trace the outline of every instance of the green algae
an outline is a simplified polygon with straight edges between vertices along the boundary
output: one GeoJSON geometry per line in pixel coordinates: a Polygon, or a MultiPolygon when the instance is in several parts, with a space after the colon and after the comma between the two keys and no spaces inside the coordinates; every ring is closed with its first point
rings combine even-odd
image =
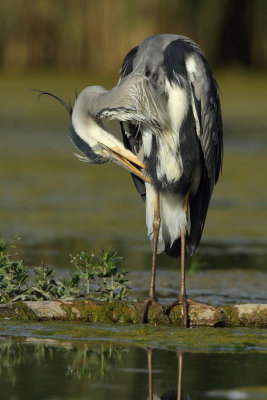
{"type": "Polygon", "coordinates": [[[25,303],[26,302],[21,301],[16,304],[17,306],[18,313],[17,318],[20,319],[24,319],[34,321],[38,320],[37,316],[36,315],[25,303]]]}
{"type": "Polygon", "coordinates": [[[227,317],[227,320],[226,325],[229,326],[234,326],[238,327],[242,325],[242,324],[239,317],[238,316],[238,312],[231,306],[224,306],[223,309],[227,317]]]}
{"type": "Polygon", "coordinates": [[[117,302],[106,303],[88,300],[83,301],[74,301],[70,304],[66,303],[62,303],[61,307],[66,313],[66,320],[74,321],[78,319],[84,321],[94,322],[109,323],[135,323],[140,322],[140,317],[133,303],[117,302]]]}
{"type": "Polygon", "coordinates": [[[238,307],[232,306],[223,306],[222,308],[225,315],[225,319],[224,322],[225,326],[246,327],[251,327],[266,328],[266,323],[267,319],[266,310],[261,310],[259,305],[255,305],[253,312],[240,314],[240,310],[238,310],[238,307]]]}
{"type": "Polygon", "coordinates": [[[40,323],[28,322],[21,323],[10,321],[0,321],[0,337],[24,338],[28,341],[41,340],[47,341],[48,339],[68,346],[80,344],[111,342],[118,345],[132,345],[144,348],[150,347],[168,350],[175,350],[195,352],[262,352],[267,353],[267,334],[266,330],[255,328],[222,328],[214,329],[201,327],[190,329],[186,329],[172,326],[156,325],[126,324],[122,325],[98,323],[90,324],[82,322],[45,322],[40,323]]]}
{"type": "MultiPolygon", "coordinates": [[[[136,324],[141,322],[141,318],[144,302],[129,302],[116,301],[107,303],[94,300],[67,300],[65,301],[33,301],[18,302],[0,305],[0,319],[50,321],[48,320],[69,321],[79,321],[95,323],[132,324],[136,324]]],[[[190,306],[189,311],[191,326],[220,327],[252,327],[266,328],[267,324],[267,309],[265,304],[245,304],[243,305],[229,306],[225,306],[214,308],[197,305],[190,306]]],[[[183,317],[182,308],[180,305],[174,306],[168,316],[164,312],[164,308],[157,304],[154,304],[149,307],[148,314],[148,322],[152,325],[162,325],[183,326],[183,317]]]]}
{"type": "Polygon", "coordinates": [[[0,319],[7,320],[21,320],[26,321],[30,320],[33,321],[37,321],[39,320],[34,311],[29,308],[23,301],[20,301],[16,302],[16,307],[11,303],[0,305],[1,314],[1,318],[0,319]]]}

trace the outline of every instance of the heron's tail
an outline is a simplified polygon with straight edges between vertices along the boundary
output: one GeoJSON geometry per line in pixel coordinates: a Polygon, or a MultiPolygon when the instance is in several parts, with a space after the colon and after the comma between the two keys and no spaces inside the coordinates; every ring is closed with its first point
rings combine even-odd
{"type": "MultiPolygon", "coordinates": [[[[172,245],[168,244],[165,249],[166,254],[167,254],[172,257],[176,258],[180,257],[181,251],[181,239],[179,238],[177,239],[176,239],[172,245]]],[[[186,255],[192,255],[192,249],[189,236],[187,231],[186,236],[186,255]]]]}

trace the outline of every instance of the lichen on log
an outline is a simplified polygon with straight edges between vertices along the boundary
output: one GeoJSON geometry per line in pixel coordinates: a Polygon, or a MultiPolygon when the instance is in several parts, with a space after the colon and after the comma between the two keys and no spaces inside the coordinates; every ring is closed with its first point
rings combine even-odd
{"type": "MultiPolygon", "coordinates": [[[[28,301],[5,304],[0,305],[0,319],[24,320],[45,321],[54,320],[77,321],[87,321],[91,323],[97,322],[106,323],[141,323],[142,302],[126,302],[118,301],[107,303],[94,300],[59,300],[57,301],[28,301]]],[[[214,327],[221,326],[234,327],[238,326],[267,328],[267,304],[243,304],[241,305],[230,305],[218,307],[207,307],[200,305],[194,305],[190,306],[189,311],[191,326],[207,326],[214,327]]],[[[178,326],[183,326],[182,306],[175,306],[171,311],[168,318],[162,311],[162,308],[158,305],[152,305],[149,310],[148,315],[148,322],[152,324],[170,324],[178,326]]]]}

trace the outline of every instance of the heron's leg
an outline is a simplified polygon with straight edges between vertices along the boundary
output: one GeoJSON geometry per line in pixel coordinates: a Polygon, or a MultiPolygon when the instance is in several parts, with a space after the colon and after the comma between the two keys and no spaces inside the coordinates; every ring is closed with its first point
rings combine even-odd
{"type": "Polygon", "coordinates": [[[152,363],[153,349],[151,348],[147,348],[149,349],[146,349],[147,354],[148,366],[148,375],[149,391],[149,395],[148,399],[151,400],[153,400],[153,384],[152,367],[152,363]]]}
{"type": "Polygon", "coordinates": [[[153,223],[153,244],[152,265],[151,280],[150,284],[149,295],[148,299],[145,302],[142,312],[141,320],[142,324],[147,322],[147,317],[149,306],[154,303],[157,303],[157,299],[155,293],[156,266],[157,251],[158,239],[160,227],[160,197],[159,193],[155,190],[154,216],[153,223]]]}
{"type": "Polygon", "coordinates": [[[158,244],[158,240],[160,225],[160,211],[159,198],[159,194],[156,190],[155,195],[154,215],[153,224],[153,244],[152,265],[152,269],[150,287],[149,293],[149,297],[152,301],[157,300],[155,294],[155,288],[156,268],[157,248],[158,244]]]}
{"type": "MultiPolygon", "coordinates": [[[[188,305],[186,293],[185,276],[186,251],[186,231],[182,228],[180,229],[181,233],[181,269],[180,294],[180,298],[182,302],[183,308],[184,326],[188,327],[190,326],[190,322],[188,310],[188,305]]],[[[188,220],[188,212],[189,194],[189,190],[186,194],[184,201],[184,211],[186,215],[186,219],[188,220]]]]}
{"type": "Polygon", "coordinates": [[[182,398],[182,383],[183,365],[183,353],[179,351],[176,352],[178,359],[178,385],[177,396],[177,400],[181,400],[182,398]]]}
{"type": "MultiPolygon", "coordinates": [[[[178,299],[183,306],[184,326],[189,328],[190,324],[190,320],[188,310],[189,305],[197,305],[209,308],[211,308],[217,311],[217,308],[208,304],[191,299],[188,299],[186,294],[185,275],[186,250],[186,232],[183,230],[181,230],[181,282],[180,295],[178,299]]],[[[184,202],[184,210],[186,214],[186,218],[187,217],[188,211],[189,195],[189,191],[188,191],[185,197],[184,202]]]]}
{"type": "MultiPolygon", "coordinates": [[[[196,300],[188,299],[186,294],[185,275],[186,250],[186,234],[185,229],[181,228],[181,272],[180,289],[180,293],[176,300],[169,306],[165,310],[165,314],[169,315],[172,308],[177,305],[182,305],[183,311],[184,327],[186,328],[190,327],[189,309],[189,305],[199,305],[204,307],[211,308],[217,311],[217,308],[208,304],[197,301],[196,300]]],[[[189,195],[189,190],[185,196],[184,203],[184,210],[187,216],[188,211],[189,195]]]]}
{"type": "Polygon", "coordinates": [[[186,234],[184,229],[181,229],[181,271],[180,292],[180,303],[181,301],[183,307],[183,311],[184,325],[186,328],[190,326],[190,322],[188,309],[188,305],[186,293],[185,276],[185,271],[186,251],[186,234]]]}
{"type": "MultiPolygon", "coordinates": [[[[185,276],[185,272],[186,250],[186,232],[184,228],[180,228],[181,246],[181,271],[180,290],[180,294],[176,300],[168,307],[166,308],[165,313],[168,315],[171,310],[175,305],[182,304],[183,308],[183,311],[184,325],[186,328],[190,326],[190,322],[188,308],[188,303],[186,293],[185,276]]],[[[185,196],[184,203],[184,210],[187,216],[188,210],[189,194],[189,190],[185,196]]]]}
{"type": "MultiPolygon", "coordinates": [[[[183,307],[183,311],[184,325],[186,328],[190,326],[190,322],[188,309],[188,305],[186,293],[185,274],[186,252],[186,232],[184,228],[180,228],[181,246],[181,269],[180,290],[180,295],[178,298],[179,303],[181,303],[183,307]]],[[[184,202],[184,211],[187,217],[188,212],[189,192],[190,191],[188,191],[185,197],[184,202]]]]}

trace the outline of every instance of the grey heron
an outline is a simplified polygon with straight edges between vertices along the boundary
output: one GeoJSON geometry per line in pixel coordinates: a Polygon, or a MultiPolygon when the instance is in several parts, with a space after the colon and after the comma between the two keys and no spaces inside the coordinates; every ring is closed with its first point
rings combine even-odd
{"type": "MultiPolygon", "coordinates": [[[[142,322],[146,322],[149,306],[157,301],[155,292],[156,262],[157,254],[165,251],[168,255],[181,258],[181,269],[180,292],[175,302],[164,311],[168,314],[174,305],[179,304],[183,306],[184,324],[187,328],[190,324],[188,306],[197,302],[187,297],[185,282],[185,263],[186,255],[192,255],[200,242],[213,189],[222,167],[223,137],[221,110],[217,84],[204,54],[193,40],[184,36],[171,34],[162,34],[148,37],[138,46],[129,51],[122,64],[119,83],[113,89],[107,90],[100,86],[87,87],[77,96],[73,109],[61,99],[53,95],[66,106],[71,115],[71,137],[74,144],[83,154],[83,158],[90,163],[99,164],[113,161],[131,172],[136,188],[146,205],[146,223],[153,250],[151,280],[148,297],[143,307],[142,322]],[[102,123],[104,119],[120,121],[123,142],[119,140],[109,133],[102,123]]],[[[51,94],[42,90],[40,94],[51,94]]]]}

